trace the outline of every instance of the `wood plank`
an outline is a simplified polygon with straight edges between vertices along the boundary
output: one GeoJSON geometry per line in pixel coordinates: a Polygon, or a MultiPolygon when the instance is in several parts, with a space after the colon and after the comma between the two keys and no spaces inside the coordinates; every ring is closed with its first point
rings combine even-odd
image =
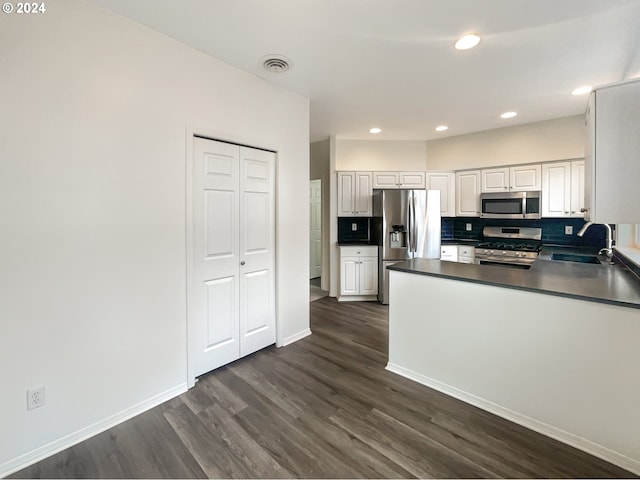
{"type": "Polygon", "coordinates": [[[634,475],[616,466],[472,406],[385,370],[388,348],[388,307],[371,302],[340,303],[330,297],[310,303],[312,335],[281,349],[272,346],[201,377],[192,390],[118,426],[16,473],[13,478],[352,478],[466,477],[505,478],[630,478],[634,475]]]}

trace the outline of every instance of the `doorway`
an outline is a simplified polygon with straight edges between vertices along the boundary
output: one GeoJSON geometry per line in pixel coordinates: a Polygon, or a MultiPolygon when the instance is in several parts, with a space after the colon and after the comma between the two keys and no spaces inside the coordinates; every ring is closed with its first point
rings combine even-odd
{"type": "Polygon", "coordinates": [[[309,181],[309,253],[310,302],[328,295],[321,289],[322,265],[323,261],[322,254],[322,181],[319,179],[309,181]]]}

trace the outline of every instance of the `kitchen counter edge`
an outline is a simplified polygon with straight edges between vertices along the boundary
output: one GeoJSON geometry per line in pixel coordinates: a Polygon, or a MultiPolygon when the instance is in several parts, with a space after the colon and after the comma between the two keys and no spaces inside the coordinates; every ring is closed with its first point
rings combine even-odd
{"type": "Polygon", "coordinates": [[[608,304],[631,308],[640,309],[640,281],[633,273],[621,266],[572,265],[538,259],[530,270],[512,269],[499,266],[467,264],[420,258],[390,265],[387,269],[408,273],[438,277],[505,288],[521,290],[550,295],[608,304]]]}

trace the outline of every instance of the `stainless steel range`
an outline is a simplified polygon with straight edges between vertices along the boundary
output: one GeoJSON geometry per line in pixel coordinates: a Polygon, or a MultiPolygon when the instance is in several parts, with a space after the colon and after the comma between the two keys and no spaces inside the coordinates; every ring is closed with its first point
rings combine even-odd
{"type": "Polygon", "coordinates": [[[540,250],[542,229],[529,227],[503,227],[489,226],[483,228],[483,241],[475,247],[475,257],[476,263],[486,265],[498,265],[515,268],[528,269],[536,259],[540,250]]]}

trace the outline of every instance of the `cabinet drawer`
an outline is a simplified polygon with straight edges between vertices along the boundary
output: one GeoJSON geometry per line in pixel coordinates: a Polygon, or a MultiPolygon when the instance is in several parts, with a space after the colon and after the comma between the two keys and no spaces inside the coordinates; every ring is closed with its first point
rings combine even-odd
{"type": "Polygon", "coordinates": [[[362,256],[373,256],[377,257],[378,253],[378,246],[368,246],[340,246],[340,255],[344,257],[345,256],[355,256],[353,257],[362,256]]]}
{"type": "Polygon", "coordinates": [[[475,252],[475,248],[471,246],[459,246],[458,248],[458,252],[459,256],[474,257],[475,252]]]}
{"type": "Polygon", "coordinates": [[[440,259],[444,261],[449,261],[456,262],[458,259],[458,249],[457,245],[447,245],[445,246],[441,246],[441,255],[440,259]]]}

